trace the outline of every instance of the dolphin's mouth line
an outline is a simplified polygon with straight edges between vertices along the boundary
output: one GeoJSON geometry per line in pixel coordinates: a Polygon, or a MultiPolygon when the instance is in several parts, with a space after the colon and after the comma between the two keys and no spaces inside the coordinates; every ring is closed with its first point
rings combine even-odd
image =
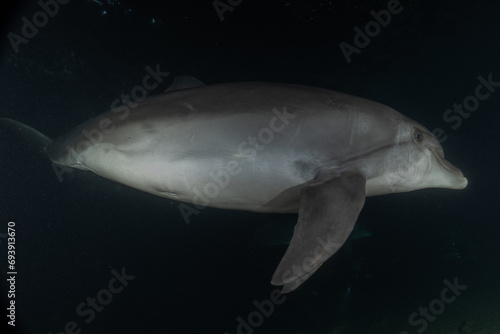
{"type": "Polygon", "coordinates": [[[441,155],[437,152],[431,149],[431,150],[438,161],[443,167],[449,171],[458,175],[462,177],[464,177],[464,176],[461,170],[453,165],[441,155]]]}

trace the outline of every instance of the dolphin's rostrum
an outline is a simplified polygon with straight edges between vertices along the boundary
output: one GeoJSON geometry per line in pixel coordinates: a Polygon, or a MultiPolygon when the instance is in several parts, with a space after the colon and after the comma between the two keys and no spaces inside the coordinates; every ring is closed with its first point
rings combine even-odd
{"type": "Polygon", "coordinates": [[[410,191],[429,187],[459,189],[465,188],[468,182],[459,169],[448,162],[438,141],[425,127],[384,105],[364,99],[324,89],[282,84],[258,83],[238,83],[203,86],[196,80],[188,80],[188,87],[178,80],[175,84],[176,89],[189,87],[150,98],[126,113],[113,110],[95,118],[53,141],[27,126],[8,119],[3,120],[40,140],[51,160],[60,165],[91,171],[109,179],[155,195],[203,206],[260,212],[298,212],[298,221],[290,244],[272,278],[272,284],[283,287],[283,292],[294,290],[307,279],[344,244],[352,230],[367,196],[410,191]]]}

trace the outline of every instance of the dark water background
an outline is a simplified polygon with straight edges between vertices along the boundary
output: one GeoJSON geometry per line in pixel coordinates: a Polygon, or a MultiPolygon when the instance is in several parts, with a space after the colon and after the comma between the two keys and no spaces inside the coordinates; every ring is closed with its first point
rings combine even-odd
{"type": "MultiPolygon", "coordinates": [[[[416,333],[424,327],[409,324],[408,317],[440,296],[446,278],[468,288],[429,324],[424,333],[500,333],[500,277],[500,228],[498,219],[500,86],[455,130],[442,118],[445,111],[474,93],[480,76],[500,82],[500,3],[496,1],[401,1],[402,10],[348,64],[338,44],[343,41],[352,45],[356,26],[362,28],[373,19],[369,11],[386,9],[388,1],[243,1],[220,20],[211,1],[72,1],[59,7],[59,12],[15,53],[6,33],[21,33],[23,15],[31,20],[41,6],[35,1],[20,2],[15,9],[5,10],[0,59],[0,115],[31,125],[52,138],[108,109],[114,100],[141,83],[148,65],[171,73],[151,94],[162,93],[176,75],[192,75],[209,84],[242,81],[264,81],[303,84],[337,90],[382,102],[432,129],[441,127],[448,137],[442,145],[448,159],[462,170],[470,183],[464,191],[434,189],[368,198],[358,223],[370,230],[373,236],[353,241],[350,251],[332,257],[306,284],[284,298],[259,324],[239,333],[416,333]]],[[[253,302],[268,300],[275,288],[268,283],[287,246],[248,250],[256,230],[267,224],[295,224],[296,215],[260,214],[206,208],[187,225],[179,212],[178,203],[149,195],[84,172],[65,173],[60,183],[48,159],[27,141],[2,128],[0,134],[0,233],[6,233],[8,220],[16,222],[17,263],[16,300],[16,328],[19,333],[61,333],[68,322],[74,321],[82,333],[238,333],[238,317],[247,320],[257,309],[253,302]],[[116,269],[136,277],[88,323],[76,311],[78,305],[107,287],[116,269]]],[[[6,239],[0,237],[2,325],[6,324],[6,239]]]]}

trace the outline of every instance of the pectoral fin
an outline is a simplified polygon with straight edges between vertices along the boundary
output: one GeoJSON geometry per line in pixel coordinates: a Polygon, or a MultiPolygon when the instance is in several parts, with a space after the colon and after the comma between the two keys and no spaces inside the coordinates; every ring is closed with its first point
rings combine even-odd
{"type": "Polygon", "coordinates": [[[301,192],[299,215],[291,242],[287,250],[273,276],[271,283],[283,287],[282,293],[286,293],[295,289],[312,275],[323,263],[340,249],[352,231],[358,216],[364,204],[366,178],[358,171],[350,171],[335,175],[327,174],[320,176],[307,185],[301,192]]]}

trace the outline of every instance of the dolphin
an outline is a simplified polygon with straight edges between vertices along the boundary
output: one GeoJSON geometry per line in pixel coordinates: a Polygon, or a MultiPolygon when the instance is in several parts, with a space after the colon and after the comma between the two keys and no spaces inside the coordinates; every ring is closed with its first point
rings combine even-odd
{"type": "MultiPolygon", "coordinates": [[[[288,246],[293,235],[293,227],[288,224],[280,223],[267,223],[255,231],[251,240],[249,243],[249,251],[254,254],[271,247],[284,245],[288,246]]],[[[344,244],[341,250],[347,250],[350,254],[352,250],[352,244],[350,247],[349,242],[370,237],[372,236],[372,232],[359,223],[355,225],[353,230],[344,244]]]]}
{"type": "Polygon", "coordinates": [[[191,204],[180,204],[187,216],[194,210],[209,206],[214,208],[279,213],[298,213],[298,218],[291,241],[270,282],[281,287],[283,294],[296,289],[342,246],[352,231],[367,196],[404,192],[427,188],[464,189],[468,182],[460,170],[446,160],[441,145],[432,133],[419,123],[380,103],[326,89],[287,84],[253,82],[205,85],[195,79],[179,78],[165,94],[147,98],[133,108],[122,105],[92,119],[54,140],[27,126],[9,119],[1,120],[37,139],[53,163],[95,173],[111,180],[151,194],[191,204]]]}

